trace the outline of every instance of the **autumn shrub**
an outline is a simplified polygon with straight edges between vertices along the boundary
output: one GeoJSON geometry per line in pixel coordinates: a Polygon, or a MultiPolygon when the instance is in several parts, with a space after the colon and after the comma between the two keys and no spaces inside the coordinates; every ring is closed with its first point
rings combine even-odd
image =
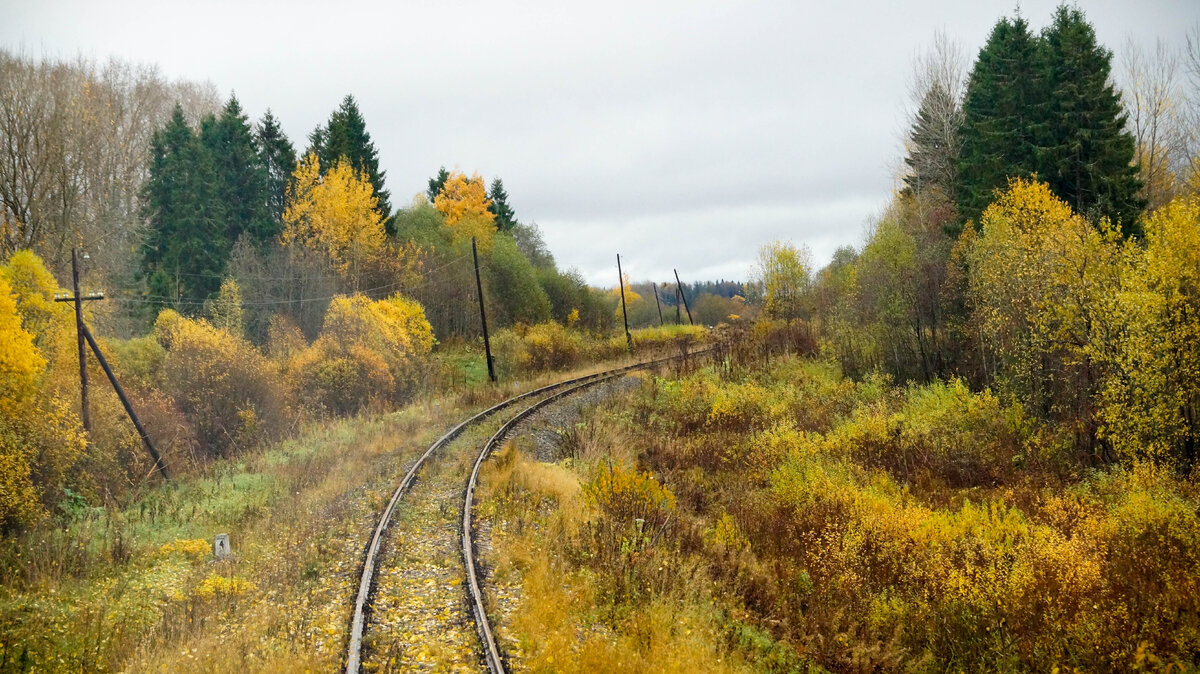
{"type": "Polygon", "coordinates": [[[883,467],[901,481],[909,482],[924,477],[931,477],[955,487],[1000,483],[1011,477],[1025,458],[1031,427],[1019,405],[1003,405],[988,391],[973,394],[960,379],[909,388],[903,403],[893,411],[886,405],[859,407],[849,420],[827,435],[824,441],[824,451],[851,456],[862,465],[883,467]]]}
{"type": "Polygon", "coordinates": [[[1168,659],[1200,653],[1200,574],[1200,514],[1193,490],[1190,499],[1169,471],[1144,463],[1102,476],[1078,489],[1086,499],[1102,504],[1102,510],[1090,514],[1078,525],[1077,536],[1091,541],[1101,565],[1098,573],[1097,610],[1079,625],[1080,638],[1089,638],[1092,651],[1114,663],[1133,661],[1140,644],[1148,645],[1146,651],[1168,659]],[[1118,648],[1095,634],[1124,634],[1118,648]]]}
{"type": "Polygon", "coordinates": [[[124,387],[147,390],[157,385],[168,352],[153,334],[129,339],[101,339],[101,346],[124,387]]]}
{"type": "Polygon", "coordinates": [[[53,388],[56,393],[63,394],[67,388],[77,385],[78,364],[74,314],[71,303],[54,302],[54,296],[59,290],[59,285],[40,258],[29,250],[15,252],[0,268],[0,275],[8,281],[23,329],[33,337],[34,344],[47,361],[47,369],[42,378],[44,384],[53,388]]]}
{"type": "Polygon", "coordinates": [[[496,360],[504,374],[509,375],[544,372],[567,369],[577,364],[580,356],[580,337],[552,320],[532,326],[502,331],[496,336],[495,343],[496,360]]]}
{"type": "Polygon", "coordinates": [[[350,346],[344,349],[326,350],[327,343],[321,343],[304,352],[292,361],[296,374],[296,382],[301,399],[332,414],[345,415],[354,413],[371,402],[387,400],[395,387],[395,380],[383,358],[377,353],[361,346],[350,346]]]}
{"type": "Polygon", "coordinates": [[[203,319],[188,319],[169,309],[161,312],[155,323],[155,337],[167,352],[162,367],[163,389],[187,417],[202,451],[210,455],[225,455],[277,435],[289,423],[285,416],[289,394],[274,366],[245,340],[214,327],[203,319]]]}
{"type": "Polygon", "coordinates": [[[674,534],[677,549],[701,547],[712,578],[777,638],[832,669],[851,671],[898,670],[915,663],[920,670],[1047,670],[1068,665],[1087,671],[1127,670],[1141,662],[1193,666],[1200,632],[1200,587],[1194,587],[1200,562],[1200,490],[1171,467],[1147,463],[1082,472],[1061,469],[1046,452],[1061,440],[1053,427],[1028,415],[1022,406],[956,380],[900,388],[881,376],[848,383],[831,367],[784,358],[769,367],[728,376],[717,366],[677,378],[652,378],[636,401],[633,427],[640,466],[657,471],[672,488],[681,518],[696,517],[706,522],[698,537],[674,534]],[[822,411],[806,415],[805,402],[822,411]]]}
{"type": "Polygon", "coordinates": [[[1104,319],[1090,350],[1105,372],[1096,398],[1099,420],[1098,434],[1111,444],[1117,455],[1126,461],[1147,459],[1174,464],[1186,472],[1200,459],[1200,435],[1195,423],[1200,412],[1200,315],[1200,197],[1180,197],[1154,213],[1144,223],[1146,246],[1127,246],[1123,256],[1120,286],[1100,305],[1104,319]]]}
{"type": "Polygon", "coordinates": [[[319,337],[312,345],[289,360],[288,368],[297,384],[302,401],[337,414],[350,414],[373,401],[401,402],[408,399],[420,383],[434,341],[431,328],[420,305],[399,295],[382,300],[371,300],[361,295],[337,297],[331,302],[319,337]]]}
{"type": "Polygon", "coordinates": [[[83,453],[84,440],[76,418],[65,402],[51,391],[47,381],[47,359],[35,344],[34,336],[22,327],[22,318],[12,289],[4,275],[0,275],[0,528],[32,524],[45,515],[49,507],[57,503],[62,494],[64,479],[83,453]]]}
{"type": "Polygon", "coordinates": [[[593,476],[582,488],[584,503],[598,513],[586,529],[586,562],[604,571],[615,581],[611,588],[613,602],[622,602],[642,596],[650,591],[665,591],[673,576],[672,570],[664,569],[663,562],[666,550],[673,542],[669,537],[665,537],[676,514],[676,501],[674,493],[651,474],[619,462],[605,461],[595,467],[593,476]]]}
{"type": "Polygon", "coordinates": [[[308,344],[300,327],[289,315],[277,313],[272,315],[268,320],[266,350],[269,357],[277,361],[284,361],[307,348],[308,344]]]}
{"type": "Polygon", "coordinates": [[[520,364],[523,360],[525,351],[521,336],[513,329],[502,329],[490,336],[492,352],[494,359],[494,366],[499,376],[509,379],[524,374],[520,368],[520,364]]]}

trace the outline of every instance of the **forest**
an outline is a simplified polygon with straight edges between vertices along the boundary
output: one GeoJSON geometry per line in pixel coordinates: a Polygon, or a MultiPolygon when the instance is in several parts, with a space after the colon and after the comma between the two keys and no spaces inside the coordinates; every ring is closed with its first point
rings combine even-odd
{"type": "Polygon", "coordinates": [[[483,486],[499,578],[522,587],[504,628],[518,668],[539,671],[1189,671],[1200,665],[1200,23],[1180,50],[1127,43],[1116,59],[1080,8],[1061,5],[1038,30],[1020,12],[999,19],[972,60],[944,33],[913,61],[908,122],[894,193],[859,245],[841,248],[821,267],[803,242],[765,241],[746,280],[621,279],[609,289],[589,286],[577,270],[560,268],[535,222],[521,220],[502,179],[440,167],[425,184],[389,188],[362,110],[348,94],[297,150],[269,109],[257,122],[211,84],[168,80],[155,68],[111,61],[38,59],[0,49],[0,653],[0,671],[337,668],[354,551],[405,458],[453,422],[527,385],[591,367],[703,345],[710,359],[638,376],[635,388],[556,432],[563,456],[548,462],[522,441],[511,443],[486,469],[483,486]],[[73,252],[81,253],[82,292],[105,291],[81,313],[169,469],[157,467],[95,357],[85,361],[69,294],[73,252]],[[262,541],[220,574],[206,566],[211,529],[235,526],[262,541]],[[499,383],[489,383],[479,314],[485,306],[499,383]],[[80,403],[80,368],[92,382],[88,411],[80,403]]]}

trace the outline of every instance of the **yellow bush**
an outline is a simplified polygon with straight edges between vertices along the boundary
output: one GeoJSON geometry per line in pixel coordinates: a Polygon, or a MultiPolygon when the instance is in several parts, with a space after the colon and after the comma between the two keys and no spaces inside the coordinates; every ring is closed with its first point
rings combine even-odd
{"type": "Polygon", "coordinates": [[[67,472],[78,460],[84,448],[84,440],[78,428],[76,417],[63,402],[45,390],[43,378],[47,361],[34,344],[34,337],[23,328],[11,287],[4,277],[0,275],[0,527],[32,523],[45,513],[43,505],[57,502],[67,472]]]}
{"type": "Polygon", "coordinates": [[[329,348],[329,342],[324,340],[319,341],[298,357],[293,363],[300,398],[309,406],[323,409],[331,413],[344,415],[354,413],[372,401],[386,399],[395,386],[395,381],[382,357],[373,351],[360,346],[353,346],[343,349],[329,348]]]}
{"type": "Polygon", "coordinates": [[[270,358],[278,360],[285,360],[297,354],[309,345],[300,328],[291,317],[285,314],[273,314],[268,321],[267,342],[266,350],[270,358]]]}
{"type": "Polygon", "coordinates": [[[178,539],[164,544],[159,549],[159,553],[164,556],[168,556],[179,554],[195,560],[200,560],[210,554],[211,547],[209,543],[202,539],[178,539]]]}
{"type": "Polygon", "coordinates": [[[0,273],[9,283],[23,329],[33,336],[35,346],[48,361],[49,369],[58,376],[57,387],[64,387],[76,382],[70,376],[78,372],[77,349],[72,304],[54,302],[54,294],[59,291],[59,285],[38,256],[30,251],[24,250],[16,253],[0,268],[0,273]]]}
{"type": "Polygon", "coordinates": [[[240,578],[223,576],[213,572],[198,585],[195,590],[195,596],[204,599],[211,599],[219,597],[236,597],[256,589],[256,585],[251,581],[240,578]]]}
{"type": "Polygon", "coordinates": [[[1145,221],[1146,247],[1129,246],[1125,252],[1121,284],[1105,306],[1105,328],[1090,350],[1107,371],[1097,398],[1101,423],[1099,432],[1123,458],[1169,461],[1188,467],[1200,458],[1196,449],[1200,436],[1195,422],[1200,410],[1200,285],[1200,197],[1177,198],[1145,221]]]}
{"type": "Polygon", "coordinates": [[[350,413],[376,399],[400,402],[406,399],[416,387],[434,341],[431,328],[420,305],[399,295],[382,300],[373,301],[361,295],[334,298],[328,309],[320,335],[314,344],[295,358],[290,366],[303,397],[310,403],[340,414],[350,413]]]}
{"type": "Polygon", "coordinates": [[[565,369],[574,365],[579,357],[579,340],[559,324],[551,321],[530,327],[524,336],[525,348],[523,366],[534,371],[556,370],[565,369]]]}
{"type": "Polygon", "coordinates": [[[245,340],[214,327],[204,320],[191,320],[169,309],[161,312],[155,324],[155,336],[167,352],[162,368],[163,388],[187,417],[203,450],[213,454],[225,454],[252,444],[276,433],[285,423],[283,416],[288,393],[280,383],[278,373],[268,360],[245,340]]]}
{"type": "Polygon", "coordinates": [[[166,357],[166,350],[152,334],[141,337],[126,340],[118,339],[101,339],[102,348],[125,389],[134,388],[149,390],[155,385],[166,357]]]}
{"type": "Polygon", "coordinates": [[[646,527],[661,526],[675,510],[675,497],[671,490],[657,482],[652,474],[625,467],[621,462],[599,466],[593,479],[586,484],[583,490],[585,501],[618,522],[629,523],[641,520],[646,527]]]}
{"type": "Polygon", "coordinates": [[[753,381],[720,387],[713,396],[707,422],[710,427],[728,430],[747,431],[769,422],[773,397],[768,390],[753,381]]]}

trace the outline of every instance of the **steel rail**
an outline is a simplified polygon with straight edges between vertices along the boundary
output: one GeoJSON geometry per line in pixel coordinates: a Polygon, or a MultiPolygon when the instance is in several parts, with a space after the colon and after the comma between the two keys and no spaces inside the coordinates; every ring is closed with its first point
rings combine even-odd
{"type": "MultiPolygon", "coordinates": [[[[586,383],[599,378],[607,378],[636,369],[683,357],[673,356],[573,378],[531,390],[500,402],[472,416],[452,428],[432,444],[412,465],[395,490],[387,505],[382,512],[372,537],[366,548],[360,582],[350,626],[350,637],[347,647],[345,674],[359,674],[362,662],[362,645],[383,539],[396,505],[412,485],[418,473],[428,459],[459,436],[467,427],[523,400],[545,394],[564,387],[586,383]]],[[[478,465],[470,480],[473,486],[478,470],[478,465]]]]}

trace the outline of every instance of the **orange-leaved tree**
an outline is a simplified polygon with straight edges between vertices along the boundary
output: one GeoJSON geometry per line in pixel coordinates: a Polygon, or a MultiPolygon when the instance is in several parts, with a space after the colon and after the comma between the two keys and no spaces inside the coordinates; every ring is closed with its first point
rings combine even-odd
{"type": "Polygon", "coordinates": [[[384,217],[378,212],[372,185],[365,175],[340,159],[322,175],[317,157],[311,154],[296,168],[287,206],[283,214],[284,228],[280,239],[284,245],[296,245],[324,256],[341,276],[356,284],[365,264],[384,249],[385,239],[384,217]]]}
{"type": "Polygon", "coordinates": [[[487,197],[487,191],[482,178],[477,173],[469,177],[460,172],[453,172],[434,201],[435,208],[443,214],[445,225],[450,229],[454,242],[467,241],[474,236],[478,241],[479,247],[483,250],[489,250],[495,230],[494,222],[495,216],[489,209],[491,202],[487,197]]]}

